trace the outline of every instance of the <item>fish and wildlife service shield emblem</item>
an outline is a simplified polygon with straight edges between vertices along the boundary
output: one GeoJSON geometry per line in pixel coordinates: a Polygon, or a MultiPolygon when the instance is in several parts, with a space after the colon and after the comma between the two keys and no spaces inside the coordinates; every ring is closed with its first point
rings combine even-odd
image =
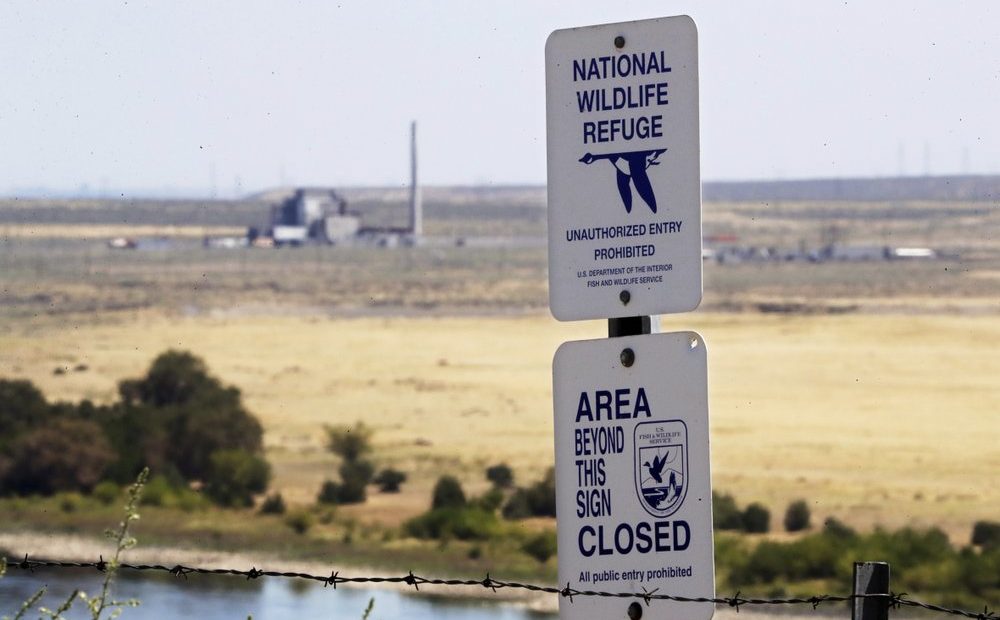
{"type": "Polygon", "coordinates": [[[681,506],[687,493],[688,454],[686,425],[681,419],[640,423],[636,426],[634,432],[635,461],[634,466],[636,486],[639,502],[648,513],[656,517],[663,518],[674,514],[681,506]]]}

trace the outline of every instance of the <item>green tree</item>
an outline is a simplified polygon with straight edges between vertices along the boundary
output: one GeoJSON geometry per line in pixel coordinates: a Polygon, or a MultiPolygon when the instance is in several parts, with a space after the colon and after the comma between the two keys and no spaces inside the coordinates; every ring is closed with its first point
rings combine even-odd
{"type": "Polygon", "coordinates": [[[240,450],[221,450],[212,454],[210,473],[206,481],[205,493],[217,503],[227,506],[253,506],[253,494],[265,492],[271,473],[270,466],[262,457],[240,450]]]}
{"type": "Polygon", "coordinates": [[[743,522],[742,515],[733,496],[730,494],[713,491],[713,525],[716,530],[739,530],[743,529],[743,522]]]}
{"type": "Polygon", "coordinates": [[[767,533],[770,529],[770,511],[762,504],[756,502],[748,505],[744,512],[742,517],[744,530],[749,533],[767,533]]]}
{"type": "Polygon", "coordinates": [[[51,415],[51,409],[43,394],[28,380],[12,380],[0,379],[0,430],[0,451],[5,451],[18,436],[27,431],[45,424],[51,415]]]}
{"type": "Polygon", "coordinates": [[[97,414],[122,458],[114,472],[117,479],[132,477],[140,467],[150,466],[161,472],[177,471],[185,480],[206,480],[210,474],[212,454],[222,450],[239,450],[261,456],[263,430],[258,420],[245,409],[238,388],[224,385],[209,373],[203,361],[190,353],[168,350],[155,359],[144,377],[119,382],[120,405],[97,414]]]}
{"type": "Polygon", "coordinates": [[[974,524],[970,542],[974,545],[979,545],[986,549],[1000,549],[1000,522],[980,520],[974,524]]]}
{"type": "Polygon", "coordinates": [[[433,490],[432,501],[432,510],[444,508],[460,508],[466,505],[466,497],[459,481],[454,476],[446,475],[438,479],[433,490]]]}
{"type": "Polygon", "coordinates": [[[371,439],[373,431],[360,421],[351,426],[343,425],[335,426],[329,425],[324,427],[327,437],[327,446],[329,450],[340,457],[342,461],[339,470],[341,482],[325,481],[318,497],[320,503],[339,503],[344,504],[365,502],[366,498],[366,489],[374,475],[374,465],[363,457],[371,452],[371,439]]]}
{"type": "Polygon", "coordinates": [[[808,529],[810,526],[811,513],[807,504],[804,500],[796,500],[789,504],[785,513],[783,523],[784,527],[787,532],[796,532],[808,529]]]}
{"type": "Polygon", "coordinates": [[[101,479],[108,465],[114,460],[115,456],[108,441],[100,427],[93,422],[68,418],[60,418],[49,422],[46,426],[32,430],[21,435],[11,444],[9,462],[3,474],[3,488],[22,494],[51,494],[56,492],[73,490],[90,491],[101,479]]]}
{"type": "Polygon", "coordinates": [[[155,358],[144,378],[133,380],[124,380],[119,383],[119,392],[123,402],[136,402],[160,408],[175,405],[185,405],[199,398],[206,393],[221,389],[220,383],[208,374],[207,368],[203,360],[186,351],[168,350],[155,358]]]}
{"type": "Polygon", "coordinates": [[[488,480],[497,488],[507,488],[513,485],[514,479],[513,471],[507,464],[502,463],[487,468],[485,473],[488,480]]]}

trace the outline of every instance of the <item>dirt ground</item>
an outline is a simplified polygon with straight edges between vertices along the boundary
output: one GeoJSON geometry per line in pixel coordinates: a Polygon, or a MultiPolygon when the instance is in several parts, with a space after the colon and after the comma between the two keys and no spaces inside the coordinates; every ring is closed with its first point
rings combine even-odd
{"type": "MultiPolygon", "coordinates": [[[[400,495],[379,495],[344,512],[365,520],[394,524],[426,508],[434,479],[444,473],[458,474],[472,492],[485,489],[484,467],[502,461],[513,465],[519,482],[531,482],[552,464],[551,357],[564,340],[605,337],[605,325],[598,322],[560,324],[543,314],[512,317],[469,317],[323,318],[312,316],[240,316],[230,313],[168,318],[156,313],[122,313],[95,321],[26,320],[8,324],[0,334],[0,376],[30,378],[52,399],[111,401],[118,380],[140,375],[155,355],[168,348],[187,349],[205,358],[214,374],[242,389],[248,406],[264,423],[269,457],[275,466],[274,486],[292,502],[311,503],[323,479],[334,475],[337,463],[322,448],[323,425],[363,422],[375,429],[376,462],[408,470],[411,478],[400,495]]],[[[708,344],[714,488],[733,493],[739,502],[764,501],[778,520],[790,500],[806,498],[818,520],[831,514],[860,527],[936,524],[945,528],[956,542],[966,542],[973,521],[1000,515],[1000,450],[996,442],[1000,404],[1000,315],[904,314],[793,315],[698,313],[664,318],[663,330],[696,329],[708,344]]]]}

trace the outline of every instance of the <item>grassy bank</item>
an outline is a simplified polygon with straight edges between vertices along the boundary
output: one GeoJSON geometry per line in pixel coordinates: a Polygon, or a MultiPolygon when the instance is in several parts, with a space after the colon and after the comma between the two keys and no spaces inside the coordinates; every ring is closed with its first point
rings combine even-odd
{"type": "MultiPolygon", "coordinates": [[[[328,508],[311,511],[312,526],[300,534],[287,517],[213,508],[190,511],[145,506],[136,531],[142,546],[182,550],[183,560],[169,559],[197,565],[199,558],[217,552],[236,554],[227,568],[247,568],[238,562],[264,566],[319,566],[352,574],[400,575],[411,571],[424,576],[482,578],[487,572],[497,578],[555,585],[556,561],[553,556],[542,563],[522,552],[523,541],[534,533],[555,527],[551,520],[538,519],[521,522],[504,522],[487,541],[423,541],[405,536],[400,528],[360,524],[328,508]]],[[[892,568],[893,590],[925,601],[971,609],[994,606],[1000,598],[1000,544],[954,547],[940,530],[932,528],[877,529],[861,534],[834,522],[802,534],[761,536],[716,532],[717,591],[722,595],[739,591],[745,596],[810,596],[823,593],[849,593],[853,561],[868,560],[888,561],[892,568]]],[[[54,498],[0,499],[0,512],[7,516],[6,532],[46,532],[81,535],[92,534],[121,515],[117,502],[108,504],[75,495],[63,495],[54,498]]],[[[35,549],[6,549],[10,553],[32,553],[35,549]]],[[[168,561],[148,557],[146,561],[168,561]]]]}
{"type": "MultiPolygon", "coordinates": [[[[528,537],[553,525],[544,519],[505,523],[489,540],[478,541],[444,540],[421,540],[404,536],[400,528],[361,523],[332,507],[298,510],[286,515],[263,515],[250,510],[236,510],[207,507],[186,511],[182,509],[142,506],[140,523],[134,528],[141,546],[184,549],[195,555],[207,552],[237,553],[260,565],[275,561],[320,563],[333,567],[362,567],[388,574],[404,573],[408,571],[445,576],[483,576],[487,572],[513,579],[527,579],[555,583],[556,567],[554,558],[540,562],[521,551],[521,544],[528,537]],[[295,521],[302,515],[308,515],[309,527],[301,533],[295,521]]],[[[121,517],[119,502],[106,503],[74,493],[47,498],[0,498],[0,512],[4,517],[2,530],[6,533],[29,533],[43,539],[47,533],[94,537],[121,517]]],[[[33,549],[6,549],[12,553],[33,553],[33,549]]]]}

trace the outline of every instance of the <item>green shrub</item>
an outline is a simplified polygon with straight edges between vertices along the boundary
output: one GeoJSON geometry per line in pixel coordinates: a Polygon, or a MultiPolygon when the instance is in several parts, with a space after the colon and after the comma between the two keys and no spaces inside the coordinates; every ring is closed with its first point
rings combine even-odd
{"type": "Polygon", "coordinates": [[[92,491],[91,496],[104,505],[110,505],[122,496],[122,488],[117,484],[110,481],[103,481],[96,485],[92,491]]]}
{"type": "Polygon", "coordinates": [[[980,546],[986,549],[996,549],[1000,548],[1000,522],[988,521],[982,520],[976,522],[973,527],[971,538],[971,544],[980,546]]]}
{"type": "Polygon", "coordinates": [[[539,516],[556,517],[556,509],[554,468],[549,468],[542,479],[527,489],[527,497],[529,509],[534,516],[539,516]]]}
{"type": "Polygon", "coordinates": [[[363,423],[359,421],[352,426],[341,425],[337,426],[326,426],[327,440],[328,449],[346,461],[355,461],[371,451],[371,439],[373,431],[363,423]]]}
{"type": "Polygon", "coordinates": [[[466,497],[459,481],[453,476],[446,475],[439,478],[434,487],[432,497],[432,510],[451,508],[462,508],[466,503],[466,497]]]}
{"type": "Polygon", "coordinates": [[[408,521],[403,526],[408,535],[418,538],[445,540],[451,538],[462,540],[486,540],[496,535],[498,528],[498,522],[494,514],[475,507],[451,507],[434,509],[408,521]]]}
{"type": "Polygon", "coordinates": [[[340,485],[334,481],[326,480],[323,483],[317,497],[317,501],[322,504],[336,504],[339,502],[340,492],[340,485]]]}
{"type": "Polygon", "coordinates": [[[895,575],[904,574],[908,569],[923,563],[940,563],[947,559],[954,551],[945,533],[937,528],[919,529],[906,527],[895,531],[890,531],[879,528],[863,539],[864,546],[863,551],[868,557],[876,557],[891,564],[895,575]]]}
{"type": "Polygon", "coordinates": [[[385,468],[378,473],[372,481],[379,486],[381,492],[388,493],[398,493],[400,490],[400,485],[407,480],[406,474],[397,470],[390,468],[385,468]]]}
{"type": "Polygon", "coordinates": [[[958,570],[954,581],[962,585],[978,599],[995,599],[1000,592],[1000,547],[993,547],[978,554],[971,548],[964,548],[959,555],[958,570]]]}
{"type": "Polygon", "coordinates": [[[341,481],[339,488],[337,502],[342,504],[361,503],[366,500],[366,489],[374,474],[374,466],[368,460],[344,460],[339,470],[341,481]]]}
{"type": "Polygon", "coordinates": [[[520,488],[515,490],[507,500],[502,509],[502,514],[504,518],[514,520],[527,518],[531,516],[531,511],[528,500],[528,494],[526,490],[520,488]]]}
{"type": "Polygon", "coordinates": [[[150,479],[146,484],[141,499],[141,504],[147,506],[154,506],[168,508],[178,508],[188,512],[205,507],[208,502],[202,495],[185,486],[183,482],[177,483],[162,475],[158,475],[150,479]]]}
{"type": "Polygon", "coordinates": [[[738,508],[735,500],[731,494],[723,494],[713,490],[713,525],[716,530],[743,530],[743,520],[742,515],[738,508]]]}
{"type": "Polygon", "coordinates": [[[482,495],[474,499],[471,504],[488,512],[495,512],[500,508],[504,501],[504,496],[502,491],[498,488],[492,488],[482,495]]]}
{"type": "Polygon", "coordinates": [[[557,539],[555,531],[544,531],[528,538],[521,546],[522,551],[535,559],[539,562],[544,563],[551,557],[556,554],[557,548],[557,539]]]}
{"type": "Polygon", "coordinates": [[[770,527],[770,513],[766,507],[759,503],[755,502],[747,506],[742,515],[743,529],[749,533],[765,533],[769,531],[770,527]]]}
{"type": "Polygon", "coordinates": [[[82,505],[84,500],[80,494],[75,492],[65,492],[58,495],[58,502],[60,510],[65,513],[75,513],[82,505]]]}
{"type": "Polygon", "coordinates": [[[513,485],[514,479],[513,472],[507,464],[502,463],[487,468],[485,472],[486,478],[497,488],[507,488],[513,485]]]}
{"type": "Polygon", "coordinates": [[[555,517],[555,499],[554,468],[549,468],[541,480],[526,488],[518,488],[511,494],[503,508],[502,512],[505,518],[512,519],[520,519],[533,516],[544,517],[555,517]]]}
{"type": "Polygon", "coordinates": [[[174,502],[174,507],[178,508],[186,512],[191,512],[197,510],[202,510],[210,505],[209,500],[202,494],[186,487],[178,487],[176,491],[174,502]]]}
{"type": "Polygon", "coordinates": [[[894,531],[878,529],[867,535],[855,534],[841,524],[787,543],[762,541],[748,553],[739,553],[727,548],[721,556],[717,545],[718,566],[725,572],[728,567],[728,579],[731,586],[773,585],[822,580],[842,581],[850,578],[852,561],[864,559],[887,561],[893,567],[893,579],[899,588],[945,595],[956,602],[962,592],[976,592],[986,598],[1000,586],[1000,552],[977,552],[970,547],[958,552],[950,546],[944,533],[935,528],[925,529],[904,528],[894,531]]]}
{"type": "Polygon", "coordinates": [[[856,538],[857,534],[855,530],[834,517],[828,517],[824,522],[823,533],[840,540],[848,540],[856,538]]]}
{"type": "Polygon", "coordinates": [[[730,579],[741,586],[773,582],[785,574],[786,567],[789,554],[786,549],[787,545],[765,540],[756,546],[743,564],[733,568],[730,574],[730,579]]]}
{"type": "Polygon", "coordinates": [[[325,504],[347,504],[360,503],[366,501],[366,491],[367,485],[372,478],[373,468],[369,461],[346,461],[341,465],[340,472],[342,481],[340,483],[328,480],[324,482],[317,497],[317,502],[325,504]]]}
{"type": "Polygon", "coordinates": [[[304,510],[300,510],[287,515],[285,518],[285,524],[297,534],[302,535],[308,532],[314,524],[314,518],[312,514],[304,510]]]}
{"type": "Polygon", "coordinates": [[[282,496],[279,492],[266,496],[259,509],[260,514],[273,514],[278,515],[285,514],[286,510],[286,506],[282,496]]]}
{"type": "Polygon", "coordinates": [[[253,505],[253,495],[265,491],[271,475],[270,465],[263,458],[242,450],[223,450],[212,454],[210,473],[205,486],[205,494],[218,504],[225,506],[239,506],[248,507],[253,505]]]}
{"type": "Polygon", "coordinates": [[[146,506],[169,507],[173,505],[175,487],[163,476],[158,475],[149,479],[145,485],[141,499],[141,504],[146,506]]]}
{"type": "Polygon", "coordinates": [[[784,527],[787,532],[796,532],[808,529],[810,525],[811,512],[807,504],[804,500],[796,500],[789,504],[786,510],[783,523],[784,527]]]}

